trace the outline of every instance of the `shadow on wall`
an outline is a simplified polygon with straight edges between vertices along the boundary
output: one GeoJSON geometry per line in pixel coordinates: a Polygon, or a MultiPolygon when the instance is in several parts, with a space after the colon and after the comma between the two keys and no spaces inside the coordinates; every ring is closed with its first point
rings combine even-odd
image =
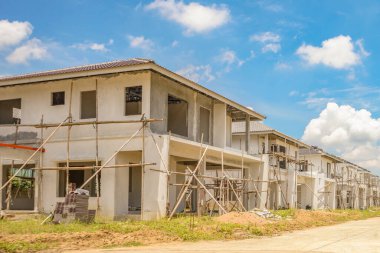
{"type": "MultiPolygon", "coordinates": [[[[17,140],[36,140],[37,138],[37,132],[31,132],[20,131],[17,135],[17,140]]],[[[0,135],[0,141],[14,141],[16,136],[15,135],[17,134],[13,133],[12,134],[4,135],[0,135]]]]}

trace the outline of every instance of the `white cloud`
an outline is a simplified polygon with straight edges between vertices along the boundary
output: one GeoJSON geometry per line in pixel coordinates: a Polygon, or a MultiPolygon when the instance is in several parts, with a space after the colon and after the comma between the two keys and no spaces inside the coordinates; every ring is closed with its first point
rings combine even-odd
{"type": "Polygon", "coordinates": [[[274,3],[267,1],[258,1],[257,4],[264,9],[272,12],[282,12],[284,10],[282,6],[276,3],[274,3]]]}
{"type": "Polygon", "coordinates": [[[333,102],[335,102],[335,98],[331,97],[331,91],[326,88],[322,88],[315,91],[312,91],[307,93],[299,94],[303,99],[303,100],[299,102],[302,105],[306,105],[308,109],[320,110],[324,109],[328,103],[333,102]]]}
{"type": "Polygon", "coordinates": [[[147,39],[143,36],[133,36],[129,35],[128,38],[130,43],[130,47],[134,48],[138,48],[144,50],[149,51],[153,49],[154,45],[153,41],[152,41],[149,39],[147,39]]]}
{"type": "Polygon", "coordinates": [[[364,47],[363,43],[363,39],[360,39],[358,40],[354,43],[358,46],[360,54],[365,57],[367,57],[371,54],[365,50],[364,47]]]}
{"type": "Polygon", "coordinates": [[[278,62],[277,64],[276,62],[275,69],[281,71],[291,70],[292,68],[293,67],[289,64],[284,62],[278,62]]]}
{"type": "Polygon", "coordinates": [[[262,48],[262,52],[264,53],[271,52],[276,53],[280,51],[281,47],[281,45],[276,43],[271,43],[264,45],[262,48]]]}
{"type": "Polygon", "coordinates": [[[101,43],[80,43],[72,46],[72,47],[83,50],[91,50],[95,51],[104,52],[108,51],[108,50],[105,44],[101,43]]]}
{"type": "Polygon", "coordinates": [[[278,34],[271,32],[262,32],[264,33],[255,34],[250,36],[250,41],[265,43],[273,43],[280,42],[281,40],[280,34],[279,36],[278,34]]]}
{"type": "Polygon", "coordinates": [[[212,69],[210,65],[202,65],[198,66],[190,65],[186,67],[177,71],[178,74],[183,76],[195,82],[200,82],[202,81],[209,82],[215,79],[215,77],[212,73],[212,69]]]}
{"type": "Polygon", "coordinates": [[[167,0],[156,0],[146,6],[146,10],[157,10],[165,18],[173,21],[185,27],[185,34],[200,33],[205,33],[215,29],[229,22],[230,18],[230,10],[226,6],[213,4],[214,5],[207,6],[194,2],[190,2],[189,4],[185,4],[183,1],[167,0]]]}
{"type": "Polygon", "coordinates": [[[18,44],[23,40],[27,38],[32,32],[33,28],[31,24],[28,22],[23,22],[15,21],[11,22],[7,20],[0,20],[0,50],[8,46],[13,46],[18,44]]]}
{"type": "Polygon", "coordinates": [[[334,152],[348,160],[370,169],[380,169],[380,118],[373,118],[370,112],[364,109],[358,110],[348,105],[342,105],[340,106],[335,103],[328,103],[325,109],[323,109],[318,118],[312,119],[306,127],[302,139],[304,141],[313,145],[317,145],[327,150],[334,152]]]}
{"type": "Polygon", "coordinates": [[[279,42],[281,41],[281,36],[278,34],[271,32],[262,32],[264,33],[255,34],[250,36],[250,41],[254,42],[258,42],[262,44],[262,46],[261,51],[264,53],[270,52],[275,53],[279,52],[281,48],[281,46],[279,42]]]}
{"type": "Polygon", "coordinates": [[[6,57],[6,59],[9,63],[16,64],[24,64],[28,63],[29,60],[40,60],[45,58],[48,56],[48,52],[47,48],[39,39],[33,38],[21,46],[15,49],[11,54],[6,57]]]}
{"type": "Polygon", "coordinates": [[[219,58],[221,62],[226,64],[228,65],[237,64],[239,66],[243,65],[245,62],[244,60],[240,60],[237,56],[235,52],[231,50],[226,50],[224,51],[223,51],[219,58]]]}
{"type": "Polygon", "coordinates": [[[321,64],[330,67],[338,69],[347,69],[355,65],[359,65],[361,61],[361,57],[369,54],[365,51],[361,40],[358,41],[357,44],[359,48],[359,53],[355,51],[354,45],[350,36],[339,35],[339,36],[323,41],[321,47],[317,47],[309,45],[303,45],[297,49],[296,54],[298,55],[308,63],[311,65],[321,64]]]}

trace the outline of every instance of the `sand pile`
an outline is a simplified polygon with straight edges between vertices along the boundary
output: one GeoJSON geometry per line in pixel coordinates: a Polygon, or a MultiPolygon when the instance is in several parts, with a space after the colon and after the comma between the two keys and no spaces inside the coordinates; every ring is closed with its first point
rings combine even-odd
{"type": "Polygon", "coordinates": [[[340,216],[344,216],[344,214],[337,213],[321,210],[316,210],[312,211],[299,209],[300,210],[297,210],[295,215],[295,219],[300,222],[317,222],[315,221],[324,222],[332,222],[336,219],[335,218],[340,216]]]}
{"type": "Polygon", "coordinates": [[[265,224],[269,222],[265,219],[257,216],[256,214],[248,212],[232,212],[225,214],[216,218],[217,221],[225,223],[232,223],[244,225],[258,225],[265,224]]]}

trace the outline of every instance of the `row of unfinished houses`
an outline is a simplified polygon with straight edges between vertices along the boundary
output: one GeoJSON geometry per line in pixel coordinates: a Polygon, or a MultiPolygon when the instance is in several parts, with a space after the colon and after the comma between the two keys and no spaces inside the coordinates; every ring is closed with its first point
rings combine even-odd
{"type": "Polygon", "coordinates": [[[72,185],[88,191],[90,195],[89,204],[100,215],[116,219],[154,219],[173,216],[179,213],[196,213],[200,215],[215,215],[233,211],[245,211],[257,208],[264,209],[299,208],[305,209],[366,208],[379,205],[380,187],[380,178],[364,168],[279,132],[263,124],[265,116],[181,76],[149,60],[136,58],[125,60],[0,78],[0,155],[1,209],[5,211],[26,211],[48,213],[53,210],[56,202],[62,201],[72,185]]]}

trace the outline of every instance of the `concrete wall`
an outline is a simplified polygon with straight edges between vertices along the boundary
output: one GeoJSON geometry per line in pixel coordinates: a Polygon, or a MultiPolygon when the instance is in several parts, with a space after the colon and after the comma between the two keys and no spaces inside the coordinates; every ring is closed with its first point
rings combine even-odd
{"type": "MultiPolygon", "coordinates": [[[[99,120],[131,120],[140,119],[141,115],[124,116],[125,87],[142,85],[143,89],[142,112],[148,119],[150,115],[150,84],[151,76],[148,71],[118,74],[41,83],[30,85],[1,88],[0,99],[22,98],[22,124],[35,124],[39,122],[43,113],[45,123],[55,123],[60,122],[67,117],[69,109],[69,97],[71,84],[73,81],[72,106],[73,121],[93,121],[94,119],[84,120],[80,119],[80,91],[95,90],[96,80],[98,84],[99,120]],[[51,106],[51,93],[57,91],[65,91],[65,105],[51,106]]],[[[161,175],[162,173],[153,172],[150,168],[164,169],[155,145],[151,137],[145,137],[145,152],[146,162],[155,162],[156,166],[146,166],[144,176],[143,189],[145,202],[143,215],[143,219],[156,218],[165,215],[166,191],[165,183],[166,177],[161,175]]],[[[118,168],[105,168],[101,174],[101,186],[100,209],[101,214],[112,217],[120,217],[128,212],[128,197],[124,198],[128,193],[128,169],[118,168]]],[[[99,159],[102,165],[107,161],[129,136],[142,126],[141,124],[99,125],[99,159]]],[[[93,126],[71,127],[70,160],[75,161],[95,161],[96,152],[95,147],[95,131],[93,126]]],[[[43,158],[43,165],[54,167],[60,163],[65,162],[67,157],[66,148],[67,129],[62,127],[45,146],[46,152],[43,158]]],[[[58,171],[44,171],[42,178],[42,203],[40,211],[49,212],[54,208],[56,202],[64,199],[58,197],[58,171]]],[[[140,134],[122,150],[137,151],[142,151],[142,139],[140,134]]],[[[156,136],[156,141],[160,148],[164,158],[168,156],[168,144],[164,137],[156,136]]],[[[129,159],[120,157],[111,160],[107,165],[119,164],[129,159]]],[[[96,198],[90,198],[90,208],[96,208],[96,198]]],[[[44,139],[54,130],[51,128],[44,131],[44,139]]],[[[8,130],[1,128],[0,135],[6,135],[8,130]]],[[[40,138],[40,130],[32,129],[40,138]]],[[[5,152],[1,151],[0,155],[4,156],[5,152]]],[[[9,131],[14,132],[13,127],[9,131]]]]}
{"type": "MultiPolygon", "coordinates": [[[[148,119],[150,116],[150,75],[148,71],[143,72],[127,73],[107,75],[94,77],[87,77],[71,80],[61,80],[18,86],[1,88],[0,96],[0,100],[16,98],[21,98],[22,124],[38,124],[43,116],[44,123],[55,123],[63,121],[68,115],[69,109],[70,91],[71,83],[73,83],[72,104],[72,113],[73,121],[92,121],[95,119],[90,119],[84,120],[80,119],[80,93],[83,91],[95,90],[97,80],[98,86],[99,120],[120,120],[139,119],[142,115],[124,116],[124,109],[125,87],[143,85],[143,98],[142,111],[148,119]],[[51,106],[51,92],[65,91],[65,105],[51,106]]],[[[99,132],[100,136],[111,135],[115,136],[120,135],[124,135],[134,131],[138,126],[133,126],[129,125],[127,129],[122,125],[101,125],[99,132]]],[[[72,127],[72,138],[93,138],[95,134],[94,127],[90,126],[72,127]]],[[[3,126],[0,130],[0,137],[14,132],[14,128],[5,128],[3,126]]],[[[38,139],[40,136],[40,131],[33,128],[23,128],[19,131],[32,132],[36,134],[38,139]]],[[[53,139],[59,139],[66,138],[66,131],[59,131],[53,139]]],[[[45,138],[49,132],[45,131],[45,138]]]]}
{"type": "MultiPolygon", "coordinates": [[[[151,76],[151,117],[156,118],[165,119],[161,122],[152,123],[151,126],[152,131],[159,134],[167,134],[168,130],[167,128],[168,94],[184,100],[188,102],[188,115],[187,120],[188,132],[187,139],[195,141],[200,141],[201,135],[199,131],[200,123],[199,117],[200,113],[200,107],[203,107],[211,111],[210,117],[212,118],[213,112],[213,100],[189,88],[185,87],[179,83],[152,71],[151,76]]],[[[210,130],[211,128],[210,137],[210,143],[212,143],[212,137],[213,125],[211,120],[210,123],[210,130]]]]}

